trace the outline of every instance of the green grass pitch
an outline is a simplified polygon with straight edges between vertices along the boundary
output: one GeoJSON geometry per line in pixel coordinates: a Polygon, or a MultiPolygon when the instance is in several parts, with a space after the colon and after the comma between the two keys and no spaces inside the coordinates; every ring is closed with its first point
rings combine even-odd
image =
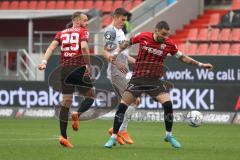
{"type": "Polygon", "coordinates": [[[128,131],[131,133],[135,143],[132,145],[126,145],[122,146],[118,145],[112,149],[108,149],[103,147],[108,138],[107,130],[112,125],[112,121],[97,120],[81,122],[79,132],[73,132],[70,123],[68,127],[68,135],[74,147],[73,149],[67,149],[59,145],[57,139],[59,131],[57,119],[16,119],[2,118],[0,121],[0,159],[3,160],[227,160],[237,160],[240,156],[240,125],[204,124],[201,127],[193,128],[183,123],[174,123],[174,134],[182,144],[182,149],[175,149],[170,146],[170,144],[163,141],[164,133],[164,124],[156,122],[130,122],[128,131]]]}

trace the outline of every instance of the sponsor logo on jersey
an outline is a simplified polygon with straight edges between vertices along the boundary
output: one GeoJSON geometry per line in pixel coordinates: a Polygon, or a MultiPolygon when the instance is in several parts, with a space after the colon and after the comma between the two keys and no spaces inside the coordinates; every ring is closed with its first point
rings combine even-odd
{"type": "Polygon", "coordinates": [[[142,47],[143,50],[147,50],[149,54],[150,53],[155,54],[160,56],[164,53],[162,52],[164,51],[153,48],[145,46],[142,46],[142,47]]]}
{"type": "Polygon", "coordinates": [[[64,57],[72,57],[76,55],[76,53],[72,52],[65,52],[64,55],[64,57]]]}

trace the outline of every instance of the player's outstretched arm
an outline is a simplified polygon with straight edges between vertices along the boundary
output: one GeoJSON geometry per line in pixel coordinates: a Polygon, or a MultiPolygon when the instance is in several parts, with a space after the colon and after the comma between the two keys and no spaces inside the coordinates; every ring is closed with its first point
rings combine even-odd
{"type": "Polygon", "coordinates": [[[53,40],[52,42],[47,49],[45,53],[41,63],[38,65],[38,69],[40,70],[44,70],[46,68],[47,62],[51,56],[54,50],[58,47],[59,43],[57,40],[53,40]]]}
{"type": "Polygon", "coordinates": [[[105,45],[104,50],[104,55],[105,59],[114,65],[116,65],[119,70],[123,73],[127,73],[128,70],[125,65],[120,63],[116,61],[116,56],[118,52],[118,49],[116,49],[116,51],[112,54],[111,55],[107,47],[105,45]]]}
{"type": "Polygon", "coordinates": [[[192,58],[188,56],[183,54],[180,52],[178,52],[176,56],[179,60],[187,64],[200,67],[203,68],[205,68],[211,70],[213,67],[213,65],[209,63],[202,63],[196,60],[195,60],[192,58]]]}
{"type": "Polygon", "coordinates": [[[137,60],[133,57],[129,55],[127,57],[129,62],[131,63],[135,63],[136,61],[137,60]]]}

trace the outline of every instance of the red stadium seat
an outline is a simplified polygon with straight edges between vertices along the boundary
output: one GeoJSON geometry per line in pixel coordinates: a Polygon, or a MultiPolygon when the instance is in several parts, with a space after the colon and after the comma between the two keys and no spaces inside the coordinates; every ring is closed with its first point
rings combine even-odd
{"type": "Polygon", "coordinates": [[[231,9],[233,10],[237,10],[240,9],[240,1],[233,0],[231,9]]]}
{"type": "Polygon", "coordinates": [[[219,40],[224,41],[228,41],[229,39],[230,34],[231,30],[228,28],[224,28],[226,29],[222,29],[219,36],[219,40]]]}
{"type": "Polygon", "coordinates": [[[197,53],[197,49],[198,45],[194,43],[190,43],[188,46],[188,48],[186,50],[186,54],[193,55],[195,55],[197,53]]]}
{"type": "Polygon", "coordinates": [[[111,23],[112,19],[112,16],[108,15],[104,15],[102,19],[102,24],[105,28],[107,26],[111,23]]]}
{"type": "Polygon", "coordinates": [[[217,55],[218,53],[219,48],[219,44],[215,43],[211,43],[208,50],[208,54],[211,55],[217,55]]]}
{"type": "Polygon", "coordinates": [[[207,55],[208,51],[208,44],[204,43],[205,44],[200,44],[198,48],[198,55],[207,55]]]}
{"type": "Polygon", "coordinates": [[[84,9],[84,2],[81,0],[79,0],[75,2],[75,7],[73,8],[78,9],[84,9]]]}
{"type": "Polygon", "coordinates": [[[28,8],[34,10],[32,9],[37,9],[37,6],[38,4],[36,0],[32,1],[30,1],[29,4],[28,8]]]}
{"type": "Polygon", "coordinates": [[[218,54],[223,55],[227,55],[229,53],[230,45],[231,44],[227,43],[225,44],[221,44],[219,50],[218,54]]]}
{"type": "Polygon", "coordinates": [[[212,14],[210,18],[209,25],[218,25],[220,21],[220,14],[218,13],[214,13],[216,14],[212,14]]]}
{"type": "Polygon", "coordinates": [[[86,2],[85,0],[84,9],[90,9],[94,8],[93,0],[87,0],[86,2]]]}
{"type": "Polygon", "coordinates": [[[186,49],[185,51],[185,43],[181,43],[176,46],[178,46],[178,50],[184,53],[185,53],[186,49]]]}
{"type": "Polygon", "coordinates": [[[233,29],[231,33],[230,40],[233,41],[240,41],[240,28],[236,29],[233,29]]]}
{"type": "Polygon", "coordinates": [[[192,29],[190,29],[187,37],[187,40],[194,41],[197,39],[198,31],[198,29],[196,28],[192,29]]]}
{"type": "Polygon", "coordinates": [[[27,0],[22,0],[24,1],[20,1],[19,4],[19,9],[25,10],[23,9],[28,9],[28,4],[29,4],[27,0]]]}
{"type": "Polygon", "coordinates": [[[37,9],[41,9],[42,10],[46,9],[47,2],[45,0],[41,0],[38,2],[37,9]]]}
{"type": "Polygon", "coordinates": [[[113,9],[114,11],[116,8],[123,7],[123,1],[121,0],[116,0],[115,2],[114,0],[113,9]]]}
{"type": "Polygon", "coordinates": [[[8,0],[3,0],[5,1],[2,1],[0,8],[1,10],[5,10],[9,9],[10,3],[8,0]]]}
{"type": "Polygon", "coordinates": [[[112,0],[105,0],[103,5],[104,7],[102,9],[103,12],[109,12],[107,13],[112,12],[112,8],[113,4],[112,0]]]}
{"type": "Polygon", "coordinates": [[[65,8],[68,9],[74,9],[75,7],[75,1],[73,0],[68,0],[67,2],[66,0],[65,8]]]}
{"type": "Polygon", "coordinates": [[[232,0],[233,5],[235,3],[240,3],[240,0],[232,0]]]}
{"type": "Polygon", "coordinates": [[[15,0],[13,0],[10,4],[9,9],[13,9],[14,10],[18,9],[19,5],[19,1],[15,0]]]}
{"type": "Polygon", "coordinates": [[[132,3],[132,1],[125,1],[123,4],[123,8],[124,6],[125,10],[129,11],[133,8],[132,3]]]}
{"type": "Polygon", "coordinates": [[[101,11],[103,7],[103,0],[97,0],[95,3],[95,7],[94,8],[101,11]]]}
{"type": "Polygon", "coordinates": [[[55,9],[56,7],[56,1],[55,0],[51,0],[47,2],[46,9],[55,9]]]}
{"type": "Polygon", "coordinates": [[[134,0],[133,3],[133,8],[141,4],[142,2],[142,0],[134,0]]]}
{"type": "Polygon", "coordinates": [[[208,39],[208,29],[206,28],[202,28],[204,29],[200,29],[197,39],[197,40],[202,41],[207,41],[208,39]]]}
{"type": "Polygon", "coordinates": [[[56,5],[56,9],[65,9],[65,1],[64,0],[60,0],[58,1],[57,1],[56,5]]]}
{"type": "Polygon", "coordinates": [[[232,45],[229,51],[229,55],[240,55],[240,44],[232,44],[232,45]]]}
{"type": "Polygon", "coordinates": [[[217,41],[218,39],[220,30],[216,28],[217,29],[213,29],[211,30],[209,40],[212,41],[217,41]]]}

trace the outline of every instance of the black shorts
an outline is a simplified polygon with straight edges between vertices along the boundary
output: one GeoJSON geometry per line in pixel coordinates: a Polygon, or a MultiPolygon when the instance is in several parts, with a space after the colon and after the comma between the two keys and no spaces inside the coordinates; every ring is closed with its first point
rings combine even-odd
{"type": "Polygon", "coordinates": [[[132,78],[128,84],[126,91],[128,91],[134,95],[134,97],[140,97],[142,93],[145,93],[149,95],[154,98],[160,94],[163,93],[169,93],[169,92],[173,87],[172,83],[166,81],[160,80],[156,78],[144,78],[140,77],[142,78],[132,78]]]}
{"type": "Polygon", "coordinates": [[[61,89],[63,94],[71,94],[75,92],[76,90],[80,93],[83,94],[90,90],[89,89],[93,88],[92,82],[89,76],[84,76],[84,75],[86,68],[85,66],[81,67],[77,67],[67,66],[61,68],[61,89]]]}

